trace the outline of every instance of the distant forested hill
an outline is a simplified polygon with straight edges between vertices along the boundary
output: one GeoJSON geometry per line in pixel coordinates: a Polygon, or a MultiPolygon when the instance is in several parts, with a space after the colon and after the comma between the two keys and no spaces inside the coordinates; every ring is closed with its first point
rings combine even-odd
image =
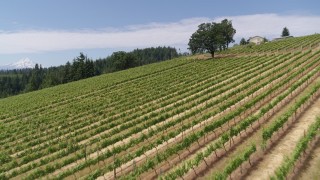
{"type": "Polygon", "coordinates": [[[16,95],[24,92],[28,92],[70,82],[103,74],[122,70],[147,64],[168,60],[179,56],[176,49],[171,47],[151,47],[153,48],[139,49],[135,49],[134,51],[130,52],[119,51],[114,53],[110,56],[102,59],[92,60],[82,53],[71,62],[68,62],[64,65],[56,67],[44,68],[37,63],[33,69],[31,69],[0,71],[0,98],[16,95]]]}

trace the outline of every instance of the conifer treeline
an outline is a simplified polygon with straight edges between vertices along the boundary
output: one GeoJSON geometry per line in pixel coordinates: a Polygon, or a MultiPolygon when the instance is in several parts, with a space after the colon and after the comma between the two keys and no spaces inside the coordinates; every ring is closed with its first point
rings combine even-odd
{"type": "Polygon", "coordinates": [[[79,80],[103,74],[117,71],[152,63],[168,60],[179,56],[176,49],[171,47],[159,47],[155,48],[137,49],[131,52],[124,52],[122,51],[113,53],[111,56],[93,61],[82,53],[71,62],[68,62],[64,65],[56,67],[44,68],[37,63],[33,69],[31,69],[0,71],[0,98],[6,97],[22,93],[41,89],[61,84],[79,80]]]}

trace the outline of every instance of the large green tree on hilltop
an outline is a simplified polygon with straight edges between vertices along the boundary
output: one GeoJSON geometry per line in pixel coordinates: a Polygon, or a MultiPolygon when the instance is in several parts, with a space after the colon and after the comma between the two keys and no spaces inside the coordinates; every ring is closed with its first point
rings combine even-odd
{"type": "Polygon", "coordinates": [[[225,49],[229,47],[229,44],[235,42],[235,40],[233,38],[234,34],[235,36],[236,30],[233,28],[232,23],[232,22],[226,19],[222,20],[220,24],[217,24],[220,26],[222,33],[223,36],[225,41],[224,40],[224,44],[223,48],[225,49]]]}
{"type": "Polygon", "coordinates": [[[232,25],[232,22],[226,19],[225,19],[219,23],[205,23],[201,24],[198,26],[198,30],[194,33],[192,35],[188,43],[190,51],[194,54],[196,53],[209,52],[212,56],[212,58],[214,58],[214,54],[219,48],[219,50],[223,50],[227,49],[230,43],[234,42],[234,41],[233,37],[236,32],[232,25]]]}

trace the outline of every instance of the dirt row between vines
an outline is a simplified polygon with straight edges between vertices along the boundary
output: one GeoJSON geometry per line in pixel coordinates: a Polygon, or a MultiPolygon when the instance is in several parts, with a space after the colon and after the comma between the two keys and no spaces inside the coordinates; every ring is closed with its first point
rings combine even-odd
{"type": "MultiPolygon", "coordinates": [[[[314,43],[315,44],[311,46],[307,46],[303,48],[299,47],[295,48],[280,50],[281,51],[275,50],[259,52],[254,52],[252,53],[248,52],[240,53],[222,54],[217,54],[216,56],[220,58],[233,57],[238,57],[255,56],[266,56],[283,54],[290,53],[302,52],[306,52],[311,50],[312,51],[316,51],[320,50],[320,44],[319,40],[315,40],[314,43]]],[[[208,55],[207,56],[208,58],[208,55]]]]}
{"type": "Polygon", "coordinates": [[[298,160],[298,162],[293,173],[291,173],[291,175],[292,179],[303,180],[316,179],[320,177],[320,173],[319,169],[320,165],[320,135],[318,135],[316,139],[312,142],[311,141],[311,146],[308,148],[306,152],[300,160],[298,160]]]}
{"type": "Polygon", "coordinates": [[[137,77],[130,79],[126,81],[121,81],[114,83],[111,84],[105,87],[101,87],[97,89],[94,91],[89,91],[83,94],[81,94],[78,96],[73,97],[70,99],[62,98],[61,97],[62,101],[55,102],[55,101],[50,104],[51,105],[42,106],[37,109],[35,109],[25,112],[23,112],[17,116],[11,116],[8,118],[3,119],[0,121],[5,121],[9,119],[14,119],[21,116],[25,117],[26,115],[30,114],[34,114],[38,111],[41,111],[47,109],[48,107],[52,107],[52,105],[60,106],[62,102],[63,103],[67,103],[69,102],[83,99],[85,97],[91,96],[95,94],[101,93],[102,91],[106,91],[107,89],[111,89],[117,86],[124,85],[122,84],[130,83],[139,79],[140,79],[151,76],[155,74],[159,74],[165,72],[163,71],[168,71],[188,64],[193,62],[185,62],[187,63],[179,64],[175,65],[166,69],[160,71],[156,71],[152,73],[145,75],[141,75],[137,77]]]}
{"type": "Polygon", "coordinates": [[[285,159],[284,158],[292,153],[297,143],[304,135],[308,129],[308,128],[316,119],[316,117],[320,115],[320,98],[311,105],[300,117],[297,122],[293,124],[283,138],[280,139],[275,146],[270,149],[268,153],[264,155],[261,161],[256,165],[252,169],[245,178],[247,179],[269,179],[273,175],[275,171],[285,159]]]}
{"type": "MultiPolygon", "coordinates": [[[[201,151],[198,149],[202,149],[207,143],[218,139],[221,134],[227,130],[232,126],[238,123],[254,112],[257,109],[265,104],[271,99],[274,97],[270,96],[269,97],[261,101],[256,105],[252,108],[246,111],[238,117],[231,121],[223,125],[222,128],[218,129],[214,132],[213,132],[208,135],[204,136],[203,141],[204,142],[194,143],[191,148],[188,149],[188,151],[183,152],[175,157],[174,157],[170,159],[170,163],[164,163],[157,168],[157,169],[161,169],[161,173],[165,173],[167,171],[172,167],[177,166],[181,161],[191,157],[197,152],[195,151],[201,151]]],[[[149,173],[145,173],[142,177],[155,178],[156,175],[159,175],[160,171],[156,174],[151,171],[147,172],[149,173]]],[[[276,82],[272,82],[274,83],[269,84],[265,87],[266,89],[271,86],[276,82]]],[[[253,98],[257,96],[260,92],[254,92],[258,94],[257,95],[255,94],[253,98]]],[[[238,108],[238,106],[235,106],[230,110],[238,108]]],[[[245,102],[240,102],[240,106],[241,105],[245,102]]],[[[263,92],[263,89],[259,89],[262,90],[263,92]]],[[[281,91],[277,92],[280,93],[281,91]]],[[[201,138],[200,141],[202,140],[201,138]]]]}
{"type": "MultiPolygon", "coordinates": [[[[88,126],[82,127],[84,128],[77,129],[77,131],[68,133],[54,139],[49,139],[52,140],[60,140],[68,138],[68,136],[72,135],[72,133],[75,133],[84,129],[89,129],[94,126],[97,125],[99,125],[100,121],[99,122],[93,123],[88,126]]],[[[81,118],[76,120],[79,121],[80,121],[86,118],[89,118],[93,116],[88,113],[89,112],[85,112],[88,114],[84,116],[84,115],[81,114],[79,115],[80,114],[76,115],[79,116],[81,115],[81,118]]],[[[117,117],[124,113],[130,113],[131,111],[135,111],[132,109],[130,109],[124,112],[123,111],[120,113],[114,115],[111,117],[117,117]]],[[[14,157],[21,153],[23,153],[25,150],[17,152],[16,153],[11,156],[14,157]]],[[[32,149],[34,149],[40,146],[45,144],[45,142],[40,144],[39,144],[36,146],[32,147],[32,149]]],[[[153,103],[154,102],[148,102],[148,104],[144,104],[144,106],[146,106],[153,103]]],[[[160,101],[165,97],[161,97],[157,99],[160,101]]],[[[192,86],[195,86],[199,84],[200,83],[197,83],[192,86]]],[[[183,81],[182,83],[179,84],[183,84],[183,81]]],[[[47,134],[50,132],[45,133],[47,134]]],[[[202,83],[204,82],[199,82],[202,83]]],[[[179,85],[178,83],[177,86],[179,85]]],[[[83,144],[85,143],[80,143],[83,144]]],[[[205,81],[207,81],[206,79],[205,81]]],[[[112,108],[114,108],[113,106],[112,108]]]]}
{"type": "MultiPolygon", "coordinates": [[[[231,109],[226,110],[198,124],[197,124],[191,128],[190,128],[179,134],[173,138],[172,138],[166,142],[165,142],[157,147],[154,148],[145,153],[148,156],[142,156],[134,160],[138,166],[140,162],[148,157],[153,156],[162,149],[164,149],[163,150],[169,146],[182,141],[184,136],[186,136],[190,134],[191,133],[195,132],[201,128],[202,128],[207,124],[229,112],[235,108],[236,108],[243,105],[242,104],[250,99],[256,97],[254,96],[249,96],[239,102],[231,109]]],[[[119,168],[117,168],[117,174],[122,174],[126,172],[128,172],[132,170],[132,163],[131,161],[123,165],[119,168]]],[[[218,134],[220,133],[218,129],[218,132],[213,132],[209,135],[207,135],[205,142],[209,141],[209,139],[216,136],[215,133],[218,134]]],[[[106,179],[113,178],[113,172],[112,174],[111,172],[104,176],[106,179]]],[[[259,91],[263,91],[269,87],[270,86],[267,86],[262,89],[259,91]]],[[[248,110],[245,114],[249,114],[252,110],[248,110]]],[[[174,160],[170,159],[171,163],[174,160]]],[[[236,120],[239,121],[239,120],[240,119],[236,120]]],[[[198,148],[200,147],[195,147],[198,148]]]]}
{"type": "MultiPolygon", "coordinates": [[[[126,167],[122,166],[123,167],[118,169],[120,170],[117,170],[117,173],[125,173],[123,171],[125,170],[123,169],[128,169],[128,166],[132,166],[132,162],[128,162],[126,165],[126,167]]],[[[112,178],[113,174],[111,173],[109,173],[107,177],[105,174],[105,178],[110,179],[108,178],[112,178]]],[[[158,149],[159,152],[159,148],[157,148],[152,151],[155,152],[156,149],[158,149]]],[[[179,137],[183,135],[181,134],[180,134],[179,137]]],[[[164,173],[164,169],[160,168],[163,170],[162,173],[163,171],[164,173]]],[[[250,113],[253,111],[251,110],[249,111],[252,111],[248,113],[250,113]]],[[[169,160],[172,162],[172,159],[169,160]]],[[[175,143],[178,141],[174,141],[175,143]]],[[[139,161],[135,161],[136,163],[139,161]]],[[[266,88],[269,86],[265,87],[266,88]]],[[[192,132],[191,130],[190,132],[192,132]]]]}
{"type": "MultiPolygon", "coordinates": [[[[210,122],[215,118],[221,117],[224,114],[230,111],[231,109],[224,111],[214,117],[209,119],[194,126],[184,131],[175,137],[160,145],[145,153],[145,155],[141,157],[134,160],[137,164],[142,161],[145,157],[145,156],[149,157],[155,153],[157,151],[163,150],[174,143],[181,142],[182,138],[190,133],[191,133],[201,128],[206,124],[210,122]]],[[[115,146],[120,145],[123,143],[128,143],[132,138],[139,137],[140,133],[138,134],[130,137],[129,138],[129,139],[116,143],[115,146]]],[[[171,121],[186,113],[187,112],[183,112],[178,115],[168,119],[166,122],[158,123],[161,125],[162,123],[162,125],[171,121]]],[[[150,129],[152,129],[157,128],[158,125],[154,125],[149,129],[144,129],[141,133],[148,133],[150,129]]],[[[171,131],[175,130],[180,127],[173,127],[171,128],[166,130],[165,134],[167,134],[171,131]]],[[[245,102],[241,101],[235,107],[241,106],[241,105],[245,102]]],[[[123,167],[118,169],[123,172],[123,169],[128,169],[122,166],[123,167]]],[[[144,144],[148,143],[150,141],[145,141],[144,144]]],[[[201,106],[202,106],[206,105],[203,102],[201,106]]],[[[128,162],[129,166],[131,166],[130,162],[128,162]]],[[[108,163],[112,163],[111,161],[106,162],[108,163]]],[[[138,145],[140,146],[144,145],[142,144],[143,145],[138,145]]],[[[197,107],[200,108],[200,106],[197,107]]],[[[233,106],[232,109],[234,108],[233,106]]],[[[159,137],[154,137],[157,138],[159,137]]]]}
{"type": "MultiPolygon", "coordinates": [[[[71,117],[67,117],[70,119],[73,118],[78,122],[86,118],[90,118],[92,116],[91,113],[91,112],[86,111],[88,112],[84,112],[76,114],[76,116],[71,117]],[[77,117],[81,117],[82,118],[77,118],[77,117]]],[[[108,109],[105,109],[105,111],[108,110],[110,111],[115,109],[118,106],[113,106],[118,102],[112,102],[115,104],[107,104],[109,105],[105,107],[108,109]]],[[[122,111],[117,114],[113,115],[115,117],[121,116],[119,115],[126,112],[128,113],[134,110],[130,109],[126,111],[122,111]]],[[[45,136],[49,133],[56,130],[52,128],[52,129],[46,132],[45,135],[45,136]]],[[[92,123],[89,128],[93,126],[99,124],[99,122],[95,123],[92,123]]],[[[111,92],[106,93],[108,94],[114,93],[119,90],[118,89],[111,92]]],[[[68,135],[70,135],[70,133],[66,133],[68,134],[64,134],[64,136],[59,139],[64,138],[68,135]]],[[[88,128],[88,126],[76,130],[79,131],[85,128],[88,128]]],[[[42,115],[44,116],[48,114],[52,112],[46,112],[46,113],[42,115]]],[[[77,101],[79,104],[79,100],[84,101],[87,99],[80,99],[77,101]]],[[[59,105],[60,110],[66,107],[64,107],[60,105],[60,107],[59,105]]],[[[182,83],[178,83],[178,84],[174,86],[178,86],[180,84],[184,84],[182,83]]],[[[157,98],[161,100],[164,97],[161,97],[157,98]]],[[[18,143],[22,142],[24,141],[18,141],[18,143]]],[[[63,104],[66,105],[68,105],[68,103],[63,104]]],[[[21,152],[18,152],[15,154],[19,153],[21,152]]],[[[58,110],[54,111],[57,112],[58,110]]],[[[120,104],[117,105],[120,106],[120,104]]],[[[147,105],[149,104],[144,104],[147,105]]],[[[71,123],[70,121],[69,124],[71,123]]],[[[33,115],[35,115],[34,113],[33,115]]],[[[57,137],[56,139],[58,139],[57,137]]]]}
{"type": "MultiPolygon", "coordinates": [[[[234,143],[230,144],[226,143],[226,148],[228,147],[229,148],[226,153],[223,149],[220,149],[220,151],[217,151],[218,156],[217,158],[214,154],[210,156],[212,157],[206,158],[206,163],[202,162],[198,168],[195,168],[196,171],[191,170],[184,178],[185,179],[194,179],[204,175],[203,173],[208,173],[208,169],[213,168],[217,168],[215,164],[221,160],[221,158],[228,158],[228,157],[232,152],[229,151],[234,151],[237,147],[242,145],[243,141],[247,141],[246,138],[251,138],[253,133],[254,135],[258,129],[261,128],[260,123],[261,125],[265,124],[265,122],[269,121],[269,117],[270,118],[274,116],[274,112],[272,112],[274,110],[270,110],[272,114],[270,117],[266,113],[267,117],[262,118],[251,127],[248,128],[247,132],[242,132],[241,135],[234,138],[234,143]],[[205,164],[209,164],[209,168],[207,165],[205,164]]],[[[237,177],[237,179],[241,179],[251,166],[248,162],[245,162],[236,171],[232,173],[232,177],[237,177]]],[[[252,165],[255,166],[255,162],[259,160],[267,151],[265,151],[261,150],[260,146],[257,145],[258,151],[250,157],[252,165]]],[[[284,100],[283,102],[276,106],[276,113],[279,113],[283,111],[281,107],[285,105],[287,102],[287,100],[284,100]]],[[[291,97],[291,102],[294,102],[295,97],[293,95],[293,100],[291,97]]],[[[300,116],[303,112],[304,111],[299,110],[300,116]]],[[[305,105],[304,107],[306,108],[309,106],[305,105]]],[[[218,168],[221,170],[221,167],[218,168]]],[[[271,145],[269,144],[269,146],[273,146],[271,145]]],[[[319,97],[318,102],[320,99],[319,97]]],[[[210,178],[212,178],[211,175],[210,178]]],[[[319,77],[318,80],[319,82],[319,77]]],[[[318,93],[319,94],[320,90],[318,93]]]]}
{"type": "MultiPolygon", "coordinates": [[[[93,123],[88,126],[86,126],[82,128],[75,130],[77,131],[67,133],[62,136],[56,137],[58,138],[50,139],[51,141],[67,139],[70,136],[75,133],[85,129],[90,129],[90,128],[100,124],[100,120],[99,122],[93,123]]],[[[83,113],[77,114],[77,117],[80,116],[82,117],[80,118],[76,118],[75,117],[76,121],[81,121],[87,118],[93,117],[91,113],[90,115],[90,112],[85,112],[83,113]]],[[[122,114],[125,113],[129,113],[134,110],[130,109],[128,110],[123,112],[119,112],[119,113],[112,116],[111,118],[118,117],[122,114]]],[[[36,145],[31,148],[32,150],[37,148],[46,144],[48,142],[43,142],[43,143],[36,145]]],[[[23,150],[18,152],[17,152],[11,155],[13,157],[15,157],[20,154],[26,151],[26,149],[23,150]]],[[[162,97],[158,99],[159,101],[163,99],[163,97],[162,97]]],[[[46,134],[48,134],[51,132],[49,131],[47,131],[46,134]]],[[[147,105],[151,103],[148,103],[144,105],[147,105]]],[[[80,143],[80,145],[82,144],[86,144],[84,143],[80,143]]],[[[55,131],[54,128],[52,131],[55,131]]],[[[115,107],[111,107],[109,108],[113,108],[115,107]]],[[[69,123],[70,125],[70,122],[69,123]]]]}
{"type": "MultiPolygon", "coordinates": [[[[76,162],[74,165],[74,166],[79,163],[80,162],[76,162]]],[[[98,152],[94,154],[99,154],[99,152],[98,152]]],[[[92,157],[91,155],[90,157],[92,157]]],[[[121,142],[120,141],[120,143],[121,143],[121,142]]],[[[68,167],[69,167],[69,166],[68,165],[68,167]]]]}
{"type": "MultiPolygon", "coordinates": [[[[86,143],[92,139],[99,136],[100,135],[95,135],[94,137],[90,137],[89,139],[84,140],[80,142],[79,141],[79,145],[85,144],[86,143]]],[[[60,140],[66,138],[67,138],[68,135],[71,135],[71,133],[68,133],[64,135],[64,136],[56,138],[53,140],[58,140],[58,139],[60,140]]],[[[88,126],[78,129],[77,131],[81,130],[86,128],[89,128],[95,125],[99,124],[99,122],[91,124],[89,127],[88,126]]],[[[208,80],[208,79],[204,81],[197,83],[194,85],[192,86],[194,87],[198,85],[198,84],[202,84],[206,82],[210,80],[211,78],[208,80]]],[[[21,152],[18,152],[12,155],[12,157],[14,157],[21,153],[23,153],[23,151],[19,151],[21,152]]],[[[46,143],[42,143],[36,146],[32,147],[32,149],[34,149],[40,146],[45,144],[46,143]]],[[[112,130],[113,129],[106,131],[100,134],[101,135],[105,134],[110,131],[112,130]]],[[[114,115],[114,117],[116,117],[120,115],[121,114],[118,114],[114,115]]],[[[173,105],[173,103],[166,106],[168,107],[173,105]]],[[[208,89],[213,88],[211,87],[209,88],[208,88],[204,90],[203,91],[207,90],[208,89]]],[[[159,101],[162,100],[163,96],[162,98],[159,98],[159,101]]],[[[186,97],[188,98],[184,98],[183,100],[185,100],[190,97],[186,97]]],[[[157,110],[159,110],[159,111],[163,109],[164,108],[161,108],[157,110]]],[[[81,119],[82,119],[86,117],[82,117],[81,119]]],[[[203,92],[202,91],[200,92],[199,93],[203,92]]],[[[151,113],[150,111],[149,115],[151,113]]],[[[226,79],[229,80],[231,79],[226,79]]],[[[154,101],[150,102],[151,103],[154,101]]],[[[219,84],[221,84],[220,82],[219,84]]]]}
{"type": "MultiPolygon", "coordinates": [[[[226,79],[210,87],[204,89],[196,93],[181,99],[175,102],[159,108],[142,115],[145,116],[149,115],[155,112],[158,112],[156,113],[163,111],[167,108],[173,107],[174,105],[182,102],[187,101],[192,98],[200,94],[216,87],[228,81],[230,81],[230,79],[235,79],[237,78],[231,78],[227,79],[226,79]]],[[[184,112],[177,114],[172,117],[170,117],[170,121],[173,120],[177,119],[179,117],[184,114],[197,108],[201,107],[206,103],[207,103],[214,100],[209,100],[204,103],[197,105],[200,107],[193,107],[184,112]]],[[[91,139],[96,138],[102,135],[104,135],[113,130],[111,129],[108,130],[93,136],[88,139],[85,140],[78,143],[79,145],[84,144],[91,140],[91,139]]],[[[212,77],[210,78],[198,83],[191,86],[190,85],[191,88],[205,83],[216,78],[212,77]]],[[[161,103],[161,99],[158,101],[154,101],[149,104],[157,103],[155,104],[157,104],[161,103]]],[[[218,96],[222,96],[228,93],[229,92],[225,92],[218,96]]],[[[197,99],[192,100],[192,102],[198,101],[197,100],[197,99]]],[[[169,122],[169,121],[164,121],[162,124],[169,122]]],[[[117,125],[119,126],[113,127],[115,128],[120,126],[122,125],[117,125]]],[[[243,74],[241,73],[236,76],[243,74]]],[[[152,129],[156,127],[151,127],[152,129]]],[[[175,93],[173,94],[177,94],[179,93],[175,93]]],[[[189,104],[191,103],[190,101],[189,104]]],[[[153,125],[156,126],[158,125],[153,125]]]]}
{"type": "MultiPolygon", "coordinates": [[[[85,118],[90,118],[90,112],[86,112],[84,113],[76,114],[75,118],[76,117],[82,117],[79,119],[77,119],[78,121],[85,118]]],[[[46,137],[44,136],[48,136],[46,135],[51,132],[56,131],[56,130],[52,128],[52,129],[48,131],[47,129],[47,132],[42,136],[41,137],[41,138],[46,137]]],[[[72,100],[65,100],[63,104],[64,105],[69,104],[67,103],[71,101],[72,100]]],[[[84,98],[90,97],[93,95],[84,95],[83,94],[84,98]]],[[[81,98],[75,97],[73,98],[78,98],[77,101],[81,100],[82,101],[85,99],[81,98]]],[[[11,156],[14,157],[19,153],[21,152],[18,152],[16,153],[15,154],[11,156]]],[[[38,115],[35,113],[31,113],[31,115],[38,115]]],[[[24,141],[20,141],[20,142],[18,140],[18,144],[19,143],[23,142],[26,143],[24,141]]],[[[61,103],[59,107],[59,108],[62,108],[61,110],[64,108],[62,107],[61,107],[61,103]]],[[[53,106],[51,105],[49,105],[51,108],[52,110],[53,106]]],[[[114,85],[115,88],[118,85],[114,85]]],[[[46,112],[45,114],[46,114],[50,112],[46,112]]],[[[24,138],[25,138],[25,136],[21,136],[24,138]]],[[[97,92],[93,92],[91,93],[95,93],[97,92]]],[[[71,118],[73,117],[69,117],[69,119],[71,118]]],[[[100,90],[102,91],[105,89],[100,90]]],[[[160,99],[163,97],[158,98],[160,99]]],[[[61,136],[60,139],[62,138],[61,136]]],[[[111,108],[113,108],[112,106],[111,108]]],[[[56,109],[55,111],[57,111],[56,109]]],[[[31,139],[33,139],[32,137],[31,139]]],[[[57,137],[56,139],[58,139],[57,137]]],[[[42,144],[44,144],[43,142],[42,144]]],[[[118,89],[117,90],[118,92],[118,89]]],[[[70,122],[69,123],[70,125],[70,122]]]]}
{"type": "MultiPolygon", "coordinates": [[[[54,155],[55,154],[59,152],[57,152],[49,155],[54,155]]],[[[118,143],[123,143],[125,141],[122,141],[118,143]]],[[[199,82],[202,83],[204,82],[199,82]]],[[[25,166],[28,164],[24,165],[25,166]]],[[[43,156],[42,158],[44,158],[43,156]]],[[[33,162],[35,162],[34,160],[33,162]]],[[[206,81],[207,81],[207,80],[206,79],[206,81]]],[[[182,114],[182,113],[181,112],[181,114],[182,114]]],[[[108,148],[109,148],[109,147],[108,146],[108,148]]],[[[98,152],[97,151],[97,153],[98,153],[98,152]]],[[[38,162],[38,161],[37,160],[37,162],[38,162]]],[[[75,164],[74,163],[74,165],[75,165],[75,164]]]]}
{"type": "MultiPolygon", "coordinates": [[[[170,121],[174,120],[180,116],[186,113],[187,112],[183,112],[173,117],[171,117],[167,120],[164,122],[162,122],[156,125],[154,125],[150,128],[146,129],[139,133],[129,137],[129,139],[126,139],[122,141],[117,142],[114,146],[120,145],[124,145],[124,144],[129,142],[132,138],[136,138],[143,133],[148,133],[150,129],[154,129],[157,128],[158,125],[162,125],[169,122],[170,121]]],[[[71,166],[69,167],[69,165],[64,168],[69,168],[75,166],[77,164],[81,162],[77,162],[75,163],[71,166]]],[[[101,153],[106,152],[104,151],[108,149],[103,148],[105,149],[103,149],[98,153],[101,153]]],[[[201,103],[203,104],[199,104],[202,106],[203,106],[207,103],[201,103]]],[[[197,106],[198,109],[201,106],[197,106]]],[[[177,128],[173,128],[174,131],[177,128]]],[[[106,147],[108,148],[111,148],[111,145],[110,147],[106,147]]],[[[95,154],[99,154],[97,153],[99,152],[95,153],[95,154]]],[[[202,126],[201,123],[200,126],[202,126]]],[[[221,96],[220,94],[219,97],[221,96]]],[[[92,157],[91,155],[90,158],[92,157]]],[[[145,143],[147,143],[146,141],[145,143]]],[[[112,146],[113,147],[113,144],[112,146]]]]}
{"type": "MultiPolygon", "coordinates": [[[[252,112],[251,111],[251,113],[252,113],[252,112]]],[[[163,170],[163,172],[164,172],[164,171],[163,170]]]]}
{"type": "Polygon", "coordinates": [[[184,177],[186,179],[193,179],[199,176],[203,176],[207,173],[209,172],[210,168],[213,168],[217,162],[221,160],[221,158],[227,158],[228,154],[232,152],[229,152],[235,150],[240,143],[242,143],[253,134],[261,128],[261,126],[267,122],[276,114],[280,111],[282,111],[282,109],[288,102],[293,101],[298,94],[299,94],[306,89],[308,85],[310,85],[313,81],[308,82],[310,83],[306,83],[289,95],[275,106],[275,107],[270,110],[261,118],[251,126],[249,127],[245,130],[241,132],[238,136],[233,138],[234,142],[226,143],[226,147],[230,148],[226,151],[222,149],[221,149],[217,151],[218,156],[217,158],[215,154],[213,154],[207,158],[206,157],[206,162],[202,162],[197,168],[195,168],[196,173],[192,170],[187,173],[184,177]]]}
{"type": "MultiPolygon", "coordinates": [[[[292,136],[291,127],[296,128],[297,126],[297,122],[299,126],[299,121],[304,127],[302,128],[308,128],[309,126],[308,127],[304,126],[306,120],[301,120],[301,118],[309,116],[305,114],[310,112],[310,108],[315,108],[313,107],[319,108],[320,98],[320,91],[317,91],[314,96],[300,108],[297,111],[297,112],[296,116],[292,116],[290,117],[288,122],[284,125],[285,126],[272,136],[272,141],[268,141],[266,148],[266,149],[263,150],[259,147],[257,152],[253,154],[250,158],[251,160],[251,164],[247,162],[244,162],[237,170],[233,172],[231,177],[237,177],[237,179],[251,179],[252,177],[248,178],[248,174],[255,170],[258,163],[258,165],[262,162],[266,155],[267,155],[271,152],[277,147],[281,144],[282,138],[286,137],[286,136],[291,134],[292,136]]],[[[292,175],[296,178],[296,173],[290,174],[288,175],[292,175]]],[[[317,78],[316,82],[320,82],[320,78],[317,78]]],[[[261,169],[262,173],[263,171],[268,168],[264,167],[265,168],[261,169]]],[[[290,153],[283,153],[286,155],[290,155],[290,153]]],[[[273,175],[268,170],[269,174],[268,175],[273,175]]],[[[269,180],[269,176],[267,177],[263,177],[269,180]]],[[[293,145],[289,143],[289,147],[293,145]]],[[[260,175],[257,179],[261,179],[260,175]]],[[[316,111],[318,115],[320,112],[316,111]]],[[[314,142],[310,144],[313,146],[314,142]]],[[[283,161],[278,161],[278,163],[280,163],[283,161]]],[[[311,123],[308,122],[310,126],[311,123]]],[[[295,130],[298,131],[300,130],[295,130]]],[[[303,133],[304,135],[304,130],[303,133]]]]}

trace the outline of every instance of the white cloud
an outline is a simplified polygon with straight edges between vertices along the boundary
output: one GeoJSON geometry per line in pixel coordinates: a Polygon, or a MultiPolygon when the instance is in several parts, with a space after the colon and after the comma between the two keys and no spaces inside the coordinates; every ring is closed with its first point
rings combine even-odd
{"type": "Polygon", "coordinates": [[[236,16],[224,17],[219,17],[214,19],[206,18],[194,18],[182,20],[174,23],[154,23],[143,25],[137,25],[125,27],[121,29],[117,29],[109,27],[104,30],[81,30],[77,31],[53,30],[33,30],[13,32],[0,31],[0,54],[30,53],[54,51],[64,50],[85,49],[108,48],[132,48],[169,45],[179,47],[186,47],[191,34],[195,31],[200,23],[214,21],[219,21],[225,18],[231,19],[234,26],[237,30],[235,37],[237,40],[243,37],[248,37],[256,35],[264,36],[268,38],[279,37],[283,27],[287,26],[293,36],[298,36],[312,34],[320,31],[320,16],[303,16],[291,15],[263,14],[257,14],[255,15],[236,16]]]}
{"type": "Polygon", "coordinates": [[[222,20],[224,18],[232,19],[233,25],[237,31],[235,38],[248,37],[256,35],[264,36],[271,39],[280,36],[283,28],[287,26],[292,36],[299,36],[308,35],[320,32],[320,16],[310,16],[288,15],[266,14],[257,14],[255,15],[235,16],[219,18],[215,19],[218,21],[222,20]]]}

